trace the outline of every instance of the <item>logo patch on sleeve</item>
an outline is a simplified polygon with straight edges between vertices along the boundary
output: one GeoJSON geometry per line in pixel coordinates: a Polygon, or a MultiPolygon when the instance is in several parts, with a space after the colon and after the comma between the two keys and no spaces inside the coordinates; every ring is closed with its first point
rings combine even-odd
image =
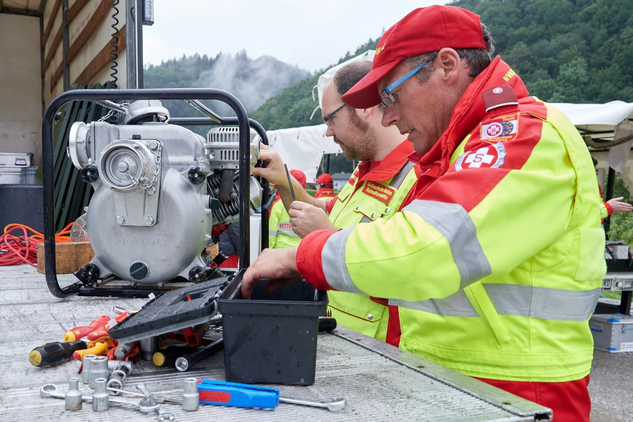
{"type": "Polygon", "coordinates": [[[386,204],[388,204],[395,193],[395,191],[392,187],[385,186],[371,182],[367,182],[362,191],[364,193],[369,196],[374,198],[386,204]]]}
{"type": "Polygon", "coordinates": [[[494,142],[506,142],[515,139],[518,133],[518,128],[519,124],[518,115],[512,113],[512,115],[500,117],[500,120],[481,125],[481,140],[490,140],[494,142]]]}
{"type": "Polygon", "coordinates": [[[498,168],[503,166],[504,161],[506,154],[506,150],[502,143],[496,143],[486,147],[479,148],[477,151],[470,151],[461,155],[455,163],[455,168],[457,172],[464,169],[481,168],[498,168]]]}

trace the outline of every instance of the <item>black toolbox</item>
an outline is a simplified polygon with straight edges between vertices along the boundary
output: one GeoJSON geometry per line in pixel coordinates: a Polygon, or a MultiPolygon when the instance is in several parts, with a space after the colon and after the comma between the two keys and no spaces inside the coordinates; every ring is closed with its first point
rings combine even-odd
{"type": "Polygon", "coordinates": [[[241,299],[241,277],[236,277],[226,289],[218,300],[218,310],[222,315],[224,346],[224,362],[227,381],[243,383],[264,383],[290,385],[312,385],[315,380],[316,358],[319,316],[325,316],[328,301],[326,292],[317,290],[304,281],[293,285],[285,286],[272,293],[266,293],[265,288],[267,280],[261,280],[254,289],[250,300],[241,299]]]}

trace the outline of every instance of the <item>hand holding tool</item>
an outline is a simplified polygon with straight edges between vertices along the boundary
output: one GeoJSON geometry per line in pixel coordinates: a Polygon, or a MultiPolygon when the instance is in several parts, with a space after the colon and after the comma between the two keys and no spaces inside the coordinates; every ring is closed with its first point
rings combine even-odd
{"type": "Polygon", "coordinates": [[[78,340],[73,342],[57,342],[47,343],[33,349],[30,353],[29,358],[29,362],[36,367],[48,367],[58,365],[72,359],[74,354],[80,351],[84,351],[88,347],[87,343],[81,340],[78,340]]]}
{"type": "Polygon", "coordinates": [[[292,182],[292,180],[287,166],[284,162],[284,166],[285,170],[289,185],[289,187],[291,194],[293,202],[296,200],[292,182]]]}
{"type": "Polygon", "coordinates": [[[79,326],[74,328],[70,330],[64,335],[63,340],[66,342],[73,342],[85,336],[94,331],[105,328],[109,321],[110,321],[110,317],[106,315],[103,315],[90,323],[88,326],[79,326]]]}

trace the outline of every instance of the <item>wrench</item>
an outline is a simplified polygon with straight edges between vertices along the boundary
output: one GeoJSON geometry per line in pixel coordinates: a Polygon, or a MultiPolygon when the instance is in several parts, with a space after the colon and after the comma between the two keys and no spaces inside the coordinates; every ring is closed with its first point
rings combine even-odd
{"type": "Polygon", "coordinates": [[[312,402],[280,397],[279,402],[298,405],[316,407],[321,408],[325,408],[333,412],[337,412],[343,410],[347,405],[347,399],[341,399],[336,401],[330,402],[312,402]]]}
{"type": "MultiPolygon", "coordinates": [[[[118,404],[131,407],[142,412],[146,413],[160,410],[160,405],[152,402],[144,403],[143,405],[116,397],[109,397],[110,404],[118,404]]],[[[40,389],[40,395],[44,398],[52,397],[54,398],[65,399],[65,394],[60,392],[58,388],[55,384],[45,384],[40,389]]],[[[86,395],[82,395],[82,400],[88,402],[92,402],[92,396],[86,395]]],[[[174,419],[165,419],[169,421],[174,419]]]]}

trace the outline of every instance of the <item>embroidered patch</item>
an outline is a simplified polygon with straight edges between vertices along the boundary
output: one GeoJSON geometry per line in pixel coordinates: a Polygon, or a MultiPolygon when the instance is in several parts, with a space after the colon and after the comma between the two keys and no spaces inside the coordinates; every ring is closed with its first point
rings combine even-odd
{"type": "Polygon", "coordinates": [[[386,204],[388,204],[395,193],[395,189],[385,186],[371,182],[367,182],[362,191],[364,193],[369,196],[374,198],[386,204]]]}
{"type": "Polygon", "coordinates": [[[288,222],[282,222],[278,223],[278,230],[292,230],[292,224],[288,222]]]}
{"type": "Polygon", "coordinates": [[[506,154],[506,150],[502,143],[496,143],[490,146],[480,148],[475,151],[471,151],[461,155],[455,163],[455,167],[456,171],[474,168],[498,168],[503,166],[504,161],[506,154]]]}
{"type": "Polygon", "coordinates": [[[498,120],[491,123],[481,125],[481,140],[490,140],[489,142],[506,142],[515,139],[518,133],[519,120],[517,114],[513,114],[506,116],[501,116],[498,120]]]}

